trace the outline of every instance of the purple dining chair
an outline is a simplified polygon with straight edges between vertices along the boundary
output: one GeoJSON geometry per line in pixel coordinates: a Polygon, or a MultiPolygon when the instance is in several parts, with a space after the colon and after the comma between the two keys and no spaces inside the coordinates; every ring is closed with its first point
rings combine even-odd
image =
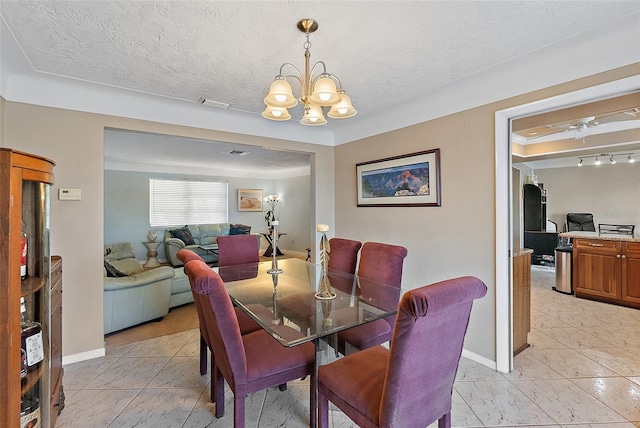
{"type": "MultiPolygon", "coordinates": [[[[192,260],[185,265],[185,271],[189,278],[192,289],[199,297],[206,326],[206,330],[215,358],[215,366],[211,366],[215,374],[211,379],[215,389],[216,405],[215,417],[219,418],[224,415],[224,379],[234,394],[234,427],[239,428],[245,427],[245,399],[247,395],[270,387],[283,385],[292,380],[311,375],[313,386],[315,347],[311,342],[291,347],[284,347],[263,329],[242,335],[231,300],[219,275],[203,262],[192,260]]],[[[277,334],[284,337],[304,337],[301,333],[287,326],[279,325],[277,334]]],[[[315,425],[316,415],[312,409],[310,417],[311,425],[315,425]]]]}
{"type": "Polygon", "coordinates": [[[253,263],[259,262],[259,242],[256,235],[244,234],[246,235],[235,235],[221,236],[217,238],[218,250],[218,267],[226,266],[253,263]]]}
{"type": "MultiPolygon", "coordinates": [[[[208,370],[208,352],[211,352],[212,367],[215,366],[215,357],[210,343],[206,324],[202,310],[201,298],[197,293],[193,293],[193,288],[192,293],[194,298],[194,302],[197,312],[199,324],[200,336],[200,374],[205,375],[208,370]]],[[[235,308],[237,318],[241,333],[242,335],[262,329],[261,327],[240,309],[235,308]]],[[[176,256],[185,266],[193,260],[204,262],[201,256],[190,250],[182,249],[177,252],[176,256]]],[[[212,379],[211,386],[211,401],[216,402],[214,383],[212,379]]]]}
{"type": "Polygon", "coordinates": [[[327,365],[319,366],[318,383],[319,400],[318,407],[319,428],[328,427],[329,400],[360,427],[426,427],[437,420],[439,428],[451,427],[452,390],[460,359],[473,301],[484,296],[487,290],[486,285],[476,277],[461,277],[418,288],[405,293],[401,299],[390,348],[378,346],[354,353],[327,365]]]}
{"type": "Polygon", "coordinates": [[[329,260],[328,265],[329,269],[333,269],[353,274],[355,273],[357,261],[358,253],[363,244],[358,241],[342,238],[338,238],[334,237],[329,240],[329,260]]]}
{"type": "MultiPolygon", "coordinates": [[[[407,253],[407,248],[400,246],[374,242],[367,242],[362,246],[358,270],[358,277],[362,279],[368,279],[395,287],[399,289],[401,286],[403,263],[407,253]]],[[[383,319],[379,319],[360,326],[342,331],[337,334],[337,341],[338,351],[346,355],[354,348],[358,350],[363,350],[373,346],[381,344],[391,339],[395,316],[391,316],[383,319]]],[[[374,288],[367,290],[363,287],[362,292],[363,297],[377,298],[374,288]]]]}

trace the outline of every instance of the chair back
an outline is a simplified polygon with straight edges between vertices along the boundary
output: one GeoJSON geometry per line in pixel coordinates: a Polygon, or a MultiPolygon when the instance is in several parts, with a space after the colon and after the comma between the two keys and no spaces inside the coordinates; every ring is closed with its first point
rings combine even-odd
{"type": "Polygon", "coordinates": [[[224,286],[222,279],[209,267],[203,262],[194,260],[185,264],[185,272],[189,279],[194,299],[199,300],[206,325],[206,333],[209,337],[209,342],[215,357],[215,363],[224,377],[235,389],[235,384],[246,384],[247,374],[246,355],[244,349],[239,324],[230,298],[224,286]]]}
{"type": "Polygon", "coordinates": [[[204,262],[204,259],[198,254],[191,250],[185,249],[181,249],[176,254],[176,256],[185,266],[189,261],[194,260],[198,260],[204,262]]]}
{"type": "MultiPolygon", "coordinates": [[[[202,307],[199,297],[192,287],[192,293],[197,312],[199,323],[199,327],[202,339],[206,342],[207,346],[212,347],[209,341],[209,337],[202,307]]],[[[194,252],[190,250],[186,249],[181,249],[176,253],[176,257],[180,260],[185,267],[190,261],[194,260],[198,260],[204,262],[201,256],[194,252]]]]}
{"type": "Polygon", "coordinates": [[[473,300],[485,296],[487,289],[486,285],[476,277],[461,277],[414,289],[404,294],[401,300],[391,343],[389,359],[380,407],[380,426],[399,426],[407,427],[428,426],[431,422],[440,418],[451,410],[452,391],[471,311],[473,300]]]}
{"type": "Polygon", "coordinates": [[[357,276],[370,279],[400,288],[401,284],[403,264],[404,259],[407,255],[407,248],[400,246],[374,242],[366,242],[362,247],[357,276]]]}
{"type": "Polygon", "coordinates": [[[593,215],[590,213],[567,213],[567,231],[595,231],[595,225],[593,219],[593,215]]]}
{"type": "Polygon", "coordinates": [[[244,234],[246,235],[235,235],[221,236],[217,238],[218,250],[218,266],[225,266],[242,264],[255,263],[259,262],[259,242],[256,235],[244,234]]]}
{"type": "Polygon", "coordinates": [[[357,261],[358,253],[362,245],[361,242],[353,240],[341,238],[331,238],[329,241],[329,259],[328,266],[329,268],[353,274],[355,273],[357,261]]]}

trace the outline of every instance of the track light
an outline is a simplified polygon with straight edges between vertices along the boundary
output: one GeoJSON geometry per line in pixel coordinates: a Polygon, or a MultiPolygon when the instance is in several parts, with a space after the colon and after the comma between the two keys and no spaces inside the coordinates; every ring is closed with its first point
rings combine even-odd
{"type": "Polygon", "coordinates": [[[580,167],[584,165],[584,159],[595,158],[593,164],[597,166],[602,165],[602,159],[609,159],[610,164],[615,165],[617,162],[615,157],[620,156],[626,156],[629,163],[633,163],[636,161],[632,157],[634,153],[616,153],[612,154],[608,153],[601,153],[601,154],[590,156],[582,156],[578,157],[579,161],[576,166],[580,167]]]}

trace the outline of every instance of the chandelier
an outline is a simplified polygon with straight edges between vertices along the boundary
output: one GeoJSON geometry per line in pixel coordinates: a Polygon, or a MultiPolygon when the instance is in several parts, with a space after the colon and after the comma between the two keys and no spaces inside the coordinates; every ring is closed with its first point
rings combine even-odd
{"type": "Polygon", "coordinates": [[[337,119],[353,117],[357,112],[352,105],[350,99],[342,88],[341,82],[335,75],[327,73],[325,63],[321,61],[316,62],[310,69],[310,45],[309,36],[318,29],[318,23],[312,19],[302,19],[297,23],[297,27],[301,32],[305,33],[306,41],[303,45],[304,49],[304,72],[302,73],[291,63],[282,64],[279,73],[270,87],[269,93],[264,100],[266,108],[261,115],[267,119],[279,121],[289,120],[291,116],[287,109],[298,105],[298,99],[293,95],[292,88],[286,78],[293,78],[299,82],[301,89],[299,100],[304,106],[304,114],[300,122],[305,125],[312,126],[324,125],[328,121],[324,118],[322,107],[331,107],[327,114],[330,118],[337,119]],[[285,67],[291,67],[296,74],[283,75],[285,67]],[[322,72],[314,77],[316,68],[322,66],[322,72]]]}

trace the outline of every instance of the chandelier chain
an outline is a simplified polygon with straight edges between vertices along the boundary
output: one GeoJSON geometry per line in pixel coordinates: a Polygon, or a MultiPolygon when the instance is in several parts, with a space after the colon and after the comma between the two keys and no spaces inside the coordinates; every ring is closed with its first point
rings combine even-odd
{"type": "Polygon", "coordinates": [[[303,48],[307,51],[309,51],[312,45],[309,39],[310,33],[306,32],[308,33],[305,33],[307,41],[303,44],[303,48]]]}

